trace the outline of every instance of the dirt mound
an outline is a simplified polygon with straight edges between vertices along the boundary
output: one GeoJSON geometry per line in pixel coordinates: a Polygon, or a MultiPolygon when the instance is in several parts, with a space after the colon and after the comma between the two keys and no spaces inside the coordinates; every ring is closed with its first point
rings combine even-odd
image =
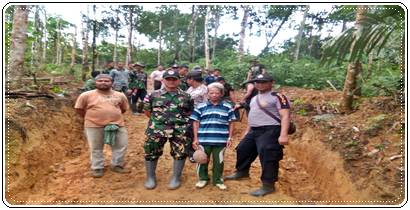
{"type": "MultiPolygon", "coordinates": [[[[8,126],[6,148],[7,152],[6,201],[12,204],[166,204],[227,204],[231,205],[250,204],[384,204],[400,204],[404,198],[402,157],[391,159],[395,155],[403,155],[400,131],[400,113],[390,113],[400,109],[385,98],[365,99],[359,103],[360,110],[348,115],[338,114],[336,103],[341,93],[288,88],[282,90],[292,99],[298,131],[292,136],[290,145],[286,147],[284,160],[281,162],[280,175],[276,193],[260,198],[251,197],[248,192],[260,186],[260,165],[257,160],[251,167],[251,179],[240,181],[226,181],[228,191],[221,191],[215,187],[208,186],[201,190],[195,189],[196,177],[196,165],[187,162],[183,174],[183,185],[177,190],[168,190],[167,186],[172,170],[172,158],[169,153],[169,144],[166,145],[164,155],[160,158],[157,170],[158,186],[153,190],[145,190],[143,186],[145,176],[143,143],[145,139],[144,133],[148,120],[144,115],[136,116],[126,113],[126,122],[129,135],[129,145],[126,157],[126,167],[132,171],[128,174],[117,174],[109,170],[111,153],[109,148],[105,147],[106,161],[105,174],[101,179],[90,178],[88,145],[82,131],[82,121],[72,109],[75,96],[54,100],[43,99],[27,100],[19,99],[8,102],[8,126]]],[[[240,122],[235,123],[234,145],[225,152],[225,174],[233,173],[236,157],[234,147],[238,144],[246,125],[246,117],[240,122]]]]}

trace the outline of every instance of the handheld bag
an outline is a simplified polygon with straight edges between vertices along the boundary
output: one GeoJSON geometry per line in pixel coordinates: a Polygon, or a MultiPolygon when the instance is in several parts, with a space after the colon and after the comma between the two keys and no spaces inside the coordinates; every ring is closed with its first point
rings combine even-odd
{"type": "MultiPolygon", "coordinates": [[[[280,124],[281,122],[281,120],[273,114],[261,106],[259,99],[259,96],[256,96],[256,102],[259,108],[266,114],[274,119],[280,124]]],[[[295,133],[296,131],[296,124],[291,120],[289,125],[288,134],[290,135],[295,133]]]]}

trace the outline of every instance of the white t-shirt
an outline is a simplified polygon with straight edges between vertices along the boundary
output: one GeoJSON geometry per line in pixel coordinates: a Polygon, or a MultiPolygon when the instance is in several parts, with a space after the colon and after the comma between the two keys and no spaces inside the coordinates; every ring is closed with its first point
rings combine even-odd
{"type": "Polygon", "coordinates": [[[162,79],[163,74],[165,71],[154,70],[150,75],[150,78],[153,80],[157,81],[161,81],[162,79]]]}

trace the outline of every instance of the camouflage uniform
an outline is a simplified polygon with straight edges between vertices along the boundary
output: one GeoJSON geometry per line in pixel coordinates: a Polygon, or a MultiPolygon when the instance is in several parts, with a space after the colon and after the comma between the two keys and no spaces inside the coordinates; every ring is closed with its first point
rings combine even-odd
{"type": "Polygon", "coordinates": [[[145,160],[150,161],[157,160],[163,153],[163,148],[168,138],[170,140],[171,148],[171,155],[177,160],[181,160],[187,158],[187,147],[189,142],[186,136],[187,126],[190,114],[194,108],[193,101],[188,94],[178,89],[176,93],[169,92],[164,89],[160,89],[153,92],[145,97],[144,102],[144,111],[151,111],[151,114],[145,134],[147,135],[147,139],[144,145],[145,156],[145,160]]]}
{"type": "Polygon", "coordinates": [[[181,82],[179,86],[180,89],[184,91],[186,91],[189,87],[189,85],[188,85],[186,77],[182,77],[184,78],[181,78],[181,82]]]}

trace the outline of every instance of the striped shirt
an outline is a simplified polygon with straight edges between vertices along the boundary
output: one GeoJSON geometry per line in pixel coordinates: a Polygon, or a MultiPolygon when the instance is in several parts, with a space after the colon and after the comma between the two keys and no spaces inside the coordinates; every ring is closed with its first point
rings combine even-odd
{"type": "Polygon", "coordinates": [[[208,101],[208,102],[197,105],[190,117],[191,120],[199,121],[198,140],[201,145],[222,146],[226,146],[226,143],[229,136],[229,123],[237,119],[234,114],[232,105],[222,100],[219,104],[215,105],[208,101]]]}

